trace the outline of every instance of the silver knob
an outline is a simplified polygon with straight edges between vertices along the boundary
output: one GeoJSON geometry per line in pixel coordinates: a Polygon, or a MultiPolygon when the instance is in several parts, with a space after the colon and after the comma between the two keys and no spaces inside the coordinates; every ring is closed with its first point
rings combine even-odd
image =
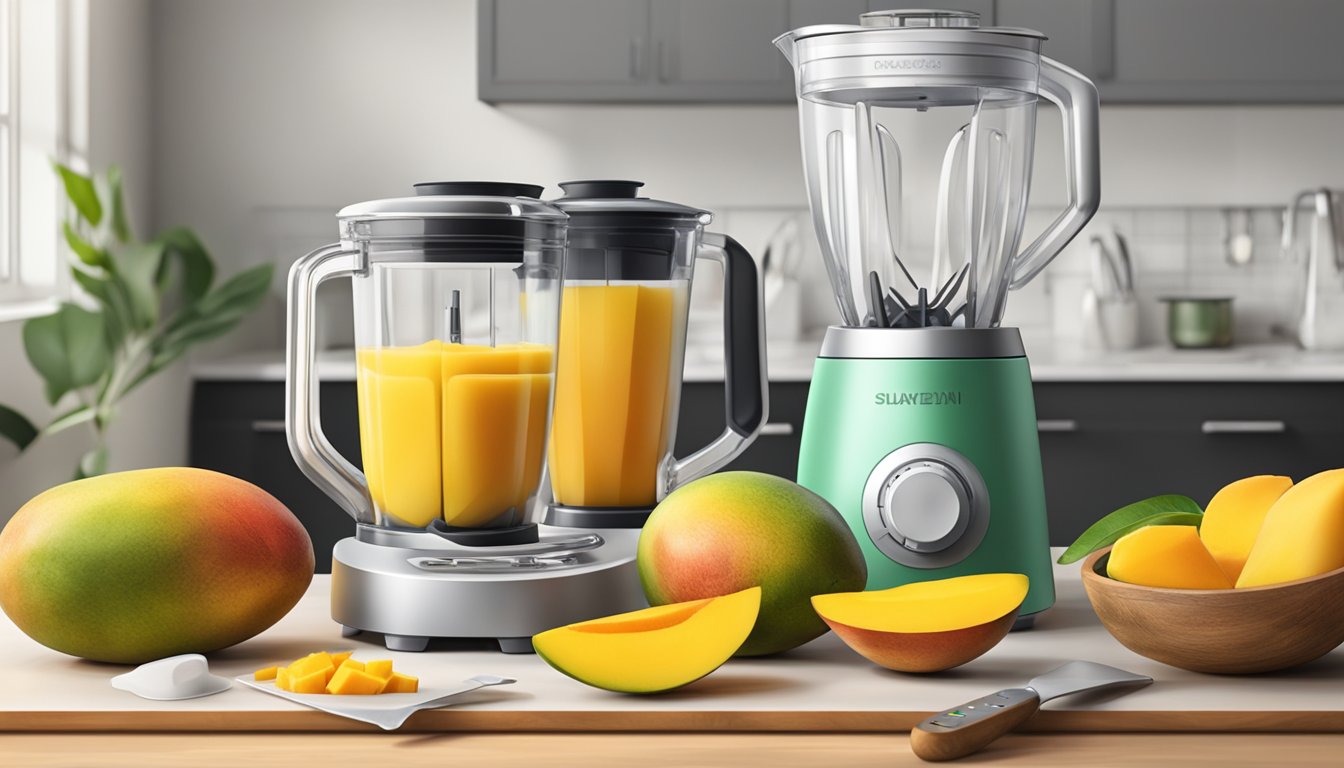
{"type": "Polygon", "coordinates": [[[967,528],[969,514],[969,492],[964,481],[950,468],[938,462],[922,462],[902,467],[888,480],[879,502],[884,520],[892,534],[905,548],[915,552],[936,552],[951,546],[967,528]]]}

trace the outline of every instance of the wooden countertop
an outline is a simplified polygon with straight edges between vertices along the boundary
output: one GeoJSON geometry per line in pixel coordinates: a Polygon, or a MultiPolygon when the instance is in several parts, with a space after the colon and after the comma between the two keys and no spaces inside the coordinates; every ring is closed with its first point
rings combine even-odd
{"type": "MultiPolygon", "coordinates": [[[[1082,592],[1077,565],[1056,567],[1059,603],[1029,631],[1014,633],[988,654],[962,668],[930,676],[901,675],[872,666],[830,635],[775,658],[734,660],[712,675],[678,692],[636,698],[592,689],[555,672],[534,656],[510,656],[469,644],[443,644],[424,654],[390,653],[371,638],[342,639],[327,610],[328,577],[320,576],[293,612],[261,636],[211,656],[212,671],[230,677],[317,649],[355,648],[357,658],[395,657],[397,665],[433,684],[447,684],[481,672],[517,677],[518,685],[478,692],[458,705],[415,715],[404,728],[416,732],[457,731],[694,731],[895,732],[907,730],[929,713],[1004,687],[1016,686],[1070,658],[1090,659],[1153,676],[1153,686],[1122,696],[1069,697],[1049,703],[1028,727],[1036,731],[1276,731],[1344,733],[1344,649],[1290,672],[1250,677],[1219,677],[1181,671],[1139,657],[1120,646],[1098,623],[1082,592]]],[[[183,702],[150,702],[111,688],[108,679],[126,668],[80,661],[41,647],[4,620],[0,622],[0,731],[369,731],[373,727],[321,713],[238,685],[224,694],[183,702]]]]}

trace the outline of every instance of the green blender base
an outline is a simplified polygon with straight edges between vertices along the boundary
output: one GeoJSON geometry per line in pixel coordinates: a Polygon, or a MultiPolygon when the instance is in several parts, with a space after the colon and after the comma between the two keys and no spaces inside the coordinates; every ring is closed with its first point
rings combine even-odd
{"type": "MultiPolygon", "coordinates": [[[[1019,628],[1030,626],[1033,616],[1050,607],[1055,598],[1032,384],[1026,356],[1007,357],[890,359],[821,357],[816,361],[801,439],[798,482],[833,503],[855,533],[868,566],[867,589],[883,589],[914,582],[985,573],[1010,572],[1029,576],[1029,592],[1020,610],[1019,628]]],[[[959,333],[957,329],[831,329],[854,333],[959,333]]],[[[991,331],[1016,334],[1014,328],[991,331]]]]}

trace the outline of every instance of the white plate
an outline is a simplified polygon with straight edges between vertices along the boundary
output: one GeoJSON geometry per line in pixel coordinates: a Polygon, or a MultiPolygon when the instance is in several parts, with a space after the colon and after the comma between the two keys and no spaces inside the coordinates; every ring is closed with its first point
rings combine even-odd
{"type": "Polygon", "coordinates": [[[237,680],[247,686],[323,712],[376,725],[385,730],[394,730],[400,727],[409,716],[418,710],[436,708],[451,704],[454,697],[486,686],[516,683],[514,679],[488,675],[478,675],[455,686],[422,688],[416,693],[364,695],[298,694],[278,689],[273,681],[256,681],[250,676],[238,676],[237,680]]]}

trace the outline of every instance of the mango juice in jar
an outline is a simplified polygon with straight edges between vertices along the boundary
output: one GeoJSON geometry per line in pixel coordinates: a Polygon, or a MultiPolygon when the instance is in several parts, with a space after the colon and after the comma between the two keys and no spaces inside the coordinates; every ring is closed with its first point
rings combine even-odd
{"type": "Polygon", "coordinates": [[[549,459],[550,480],[556,503],[573,506],[652,506],[657,500],[658,464],[670,449],[671,421],[678,392],[672,392],[672,364],[679,362],[680,318],[686,299],[686,286],[661,284],[565,285],[561,305],[559,357],[549,459]]]}
{"type": "Polygon", "coordinates": [[[445,343],[435,340],[413,347],[368,348],[357,351],[360,432],[364,470],[380,523],[422,528],[438,517],[454,527],[487,527],[520,523],[527,500],[537,490],[542,470],[554,356],[551,347],[533,344],[512,344],[495,347],[445,343]]]}

